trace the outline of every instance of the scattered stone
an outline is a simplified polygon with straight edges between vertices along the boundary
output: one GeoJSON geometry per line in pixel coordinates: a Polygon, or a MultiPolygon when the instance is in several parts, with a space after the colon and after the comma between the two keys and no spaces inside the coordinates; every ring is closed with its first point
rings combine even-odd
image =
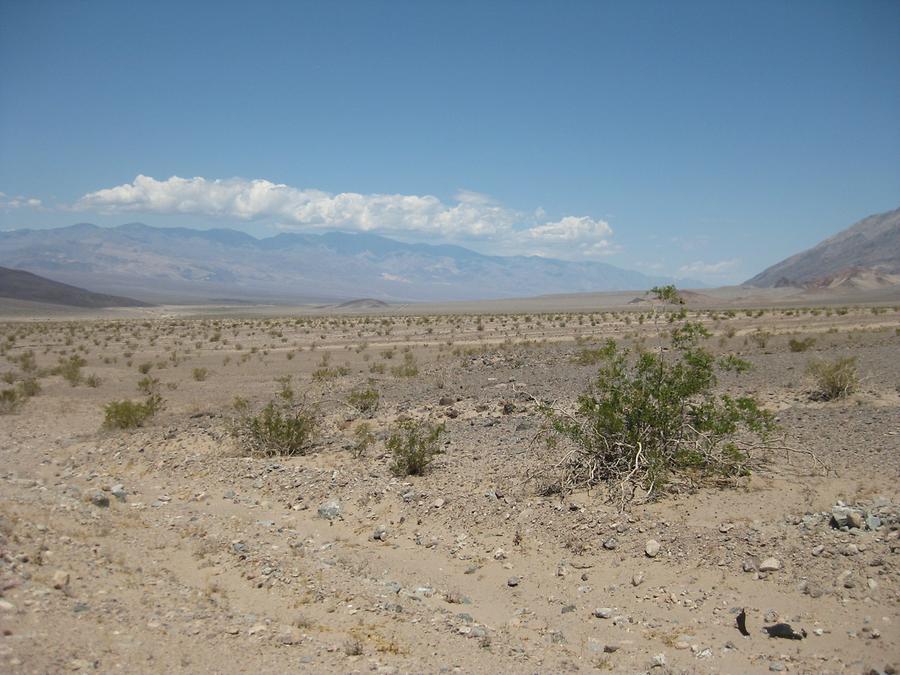
{"type": "Polygon", "coordinates": [[[90,502],[95,506],[103,508],[109,507],[110,503],[109,498],[105,493],[101,492],[97,492],[92,494],[90,498],[90,502]]]}
{"type": "Polygon", "coordinates": [[[62,570],[57,570],[52,577],[52,585],[54,589],[63,590],[67,588],[70,581],[70,577],[69,573],[62,570]]]}
{"type": "Polygon", "coordinates": [[[318,509],[318,515],[323,518],[330,520],[337,518],[341,515],[342,509],[340,502],[336,500],[329,500],[321,505],[318,509]]]}
{"type": "Polygon", "coordinates": [[[563,614],[574,612],[576,610],[576,606],[574,605],[567,605],[562,607],[561,612],[563,614]]]}
{"type": "Polygon", "coordinates": [[[515,576],[511,576],[507,581],[507,586],[510,587],[516,587],[520,584],[520,579],[515,576]]]}
{"type": "Polygon", "coordinates": [[[632,585],[636,587],[641,585],[644,582],[645,578],[644,574],[642,572],[638,572],[633,575],[632,580],[632,585]]]}
{"type": "Polygon", "coordinates": [[[16,606],[12,603],[4,599],[0,599],[0,612],[7,613],[12,613],[16,612],[16,606]]]}
{"type": "Polygon", "coordinates": [[[877,516],[870,514],[865,520],[866,527],[870,530],[876,530],[882,526],[882,520],[877,516]]]}
{"type": "Polygon", "coordinates": [[[779,661],[774,661],[769,663],[769,672],[783,672],[786,668],[784,663],[779,661]]]}
{"type": "Polygon", "coordinates": [[[604,549],[611,550],[615,550],[618,546],[618,542],[615,537],[611,537],[604,541],[603,544],[604,549]]]}
{"type": "Polygon", "coordinates": [[[446,503],[444,499],[442,498],[436,498],[432,504],[432,508],[438,509],[442,508],[445,504],[446,503]]]}
{"type": "Polygon", "coordinates": [[[762,561],[759,567],[759,572],[771,572],[780,570],[782,568],[782,564],[780,560],[774,557],[770,557],[762,561]]]}
{"type": "Polygon", "coordinates": [[[664,654],[661,653],[654,656],[651,662],[651,667],[666,667],[666,658],[664,654]]]}
{"type": "Polygon", "coordinates": [[[645,554],[651,558],[655,558],[659,552],[661,546],[659,542],[653,539],[651,539],[646,542],[645,547],[645,554]]]}
{"type": "Polygon", "coordinates": [[[374,530],[373,535],[373,539],[377,541],[386,541],[388,534],[387,529],[385,525],[378,525],[374,530]]]}
{"type": "Polygon", "coordinates": [[[847,521],[850,527],[860,529],[864,528],[865,522],[862,513],[854,510],[848,514],[847,521]]]}
{"type": "Polygon", "coordinates": [[[606,619],[610,619],[613,615],[613,608],[598,608],[593,610],[593,616],[597,618],[606,619]]]}
{"type": "Polygon", "coordinates": [[[111,487],[110,492],[118,501],[122,502],[126,501],[127,494],[125,489],[122,484],[116,484],[111,487]]]}
{"type": "Polygon", "coordinates": [[[745,572],[753,572],[757,571],[759,564],[758,558],[752,557],[744,560],[742,564],[742,570],[745,572]]]}

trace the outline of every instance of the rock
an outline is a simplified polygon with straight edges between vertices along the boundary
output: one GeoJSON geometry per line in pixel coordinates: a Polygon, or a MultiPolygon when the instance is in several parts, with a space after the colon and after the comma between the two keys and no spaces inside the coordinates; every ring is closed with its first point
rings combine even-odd
{"type": "Polygon", "coordinates": [[[52,585],[54,589],[63,590],[67,588],[70,581],[70,577],[69,573],[62,570],[57,570],[52,577],[52,585]]]}
{"type": "Polygon", "coordinates": [[[318,515],[323,518],[330,520],[337,518],[341,515],[342,509],[341,504],[336,500],[329,500],[318,507],[318,515]]]}
{"type": "Polygon", "coordinates": [[[614,653],[620,649],[620,645],[616,643],[607,643],[604,647],[603,651],[610,654],[614,653]]]}
{"type": "Polygon", "coordinates": [[[612,537],[603,542],[604,549],[611,550],[615,550],[618,545],[616,538],[612,537]]]}
{"type": "Polygon", "coordinates": [[[753,572],[757,571],[759,565],[759,561],[755,557],[751,557],[744,560],[742,564],[742,570],[745,572],[753,572]]]}
{"type": "Polygon", "coordinates": [[[856,511],[850,511],[847,518],[847,521],[850,527],[859,529],[863,528],[865,524],[863,516],[860,512],[856,511]]]}
{"type": "Polygon", "coordinates": [[[96,492],[91,495],[90,500],[91,504],[98,507],[104,508],[109,507],[110,503],[108,496],[102,492],[96,492]]]}
{"type": "Polygon", "coordinates": [[[571,613],[575,611],[577,606],[573,605],[566,605],[561,608],[561,612],[562,614],[571,613]]]}
{"type": "Polygon", "coordinates": [[[654,656],[651,662],[651,667],[666,667],[666,658],[664,654],[661,653],[654,656]]]}
{"type": "Polygon", "coordinates": [[[388,534],[386,525],[378,525],[374,530],[373,535],[373,539],[377,541],[386,541],[388,534]]]}
{"type": "Polygon", "coordinates": [[[645,578],[643,572],[638,572],[633,575],[632,580],[632,585],[636,587],[641,585],[644,581],[645,578]]]}
{"type": "Polygon", "coordinates": [[[785,671],[785,666],[783,662],[778,661],[774,661],[769,663],[769,671],[774,672],[781,672],[785,671]]]}
{"type": "Polygon", "coordinates": [[[782,564],[780,560],[774,557],[770,557],[762,561],[759,567],[759,571],[764,572],[771,572],[780,570],[782,568],[782,564]]]}
{"type": "Polygon", "coordinates": [[[257,624],[248,629],[248,635],[253,636],[265,632],[267,629],[266,625],[261,623],[257,624]]]}
{"type": "Polygon", "coordinates": [[[646,542],[645,547],[645,552],[646,556],[651,558],[655,558],[659,552],[661,546],[659,542],[653,539],[651,539],[646,542]]]}
{"type": "Polygon", "coordinates": [[[4,599],[0,599],[0,612],[7,613],[12,613],[16,612],[16,606],[12,603],[4,599]]]}
{"type": "Polygon", "coordinates": [[[278,635],[277,638],[280,643],[286,645],[293,645],[301,642],[303,638],[303,634],[301,630],[295,627],[288,626],[281,630],[278,635]]]}
{"type": "Polygon", "coordinates": [[[507,586],[510,587],[516,587],[519,585],[520,581],[519,577],[514,576],[510,577],[507,581],[507,586]]]}
{"type": "Polygon", "coordinates": [[[116,484],[111,487],[110,492],[118,501],[122,502],[126,501],[127,494],[125,489],[122,484],[116,484]]]}
{"type": "Polygon", "coordinates": [[[445,504],[446,503],[444,499],[442,498],[436,498],[432,504],[432,508],[438,509],[442,508],[445,504]]]}
{"type": "Polygon", "coordinates": [[[613,615],[613,608],[598,608],[594,609],[592,613],[594,617],[604,619],[610,619],[613,615]]]}
{"type": "Polygon", "coordinates": [[[453,405],[455,401],[451,397],[445,396],[444,396],[439,399],[439,405],[444,406],[449,406],[453,405]]]}
{"type": "Polygon", "coordinates": [[[873,515],[869,515],[865,520],[866,527],[870,530],[876,530],[882,526],[882,520],[877,516],[873,515]]]}

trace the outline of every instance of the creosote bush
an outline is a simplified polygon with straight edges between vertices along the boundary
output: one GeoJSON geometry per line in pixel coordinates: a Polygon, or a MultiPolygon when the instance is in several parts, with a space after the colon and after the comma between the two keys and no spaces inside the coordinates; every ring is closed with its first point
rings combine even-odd
{"type": "Polygon", "coordinates": [[[443,424],[435,425],[410,419],[399,420],[386,441],[386,446],[393,456],[393,460],[390,467],[392,472],[395,476],[402,477],[413,475],[418,476],[423,475],[436,456],[444,452],[439,443],[445,429],[443,424]]]}
{"type": "Polygon", "coordinates": [[[0,390],[0,414],[10,414],[16,411],[23,402],[24,398],[16,389],[9,388],[7,389],[0,390]]]}
{"type": "Polygon", "coordinates": [[[251,455],[264,457],[305,455],[315,442],[315,433],[318,425],[315,414],[302,406],[279,404],[273,401],[267,404],[261,411],[254,415],[245,415],[236,425],[236,433],[241,438],[251,455]]]}
{"type": "MultiPolygon", "coordinates": [[[[764,439],[775,427],[773,417],[751,397],[734,398],[714,392],[717,370],[743,371],[751,365],[732,355],[717,360],[698,343],[710,333],[700,324],[684,320],[671,331],[671,349],[633,352],[609,340],[596,357],[603,363],[592,386],[578,398],[574,413],[545,407],[548,416],[551,446],[563,439],[569,448],[559,465],[563,472],[553,489],[565,491],[607,482],[619,485],[624,499],[632,498],[637,488],[643,488],[650,499],[674,488],[677,481],[731,479],[749,474],[754,461],[749,447],[740,441],[748,435],[764,439]]],[[[678,302],[673,286],[654,290],[658,301],[678,302]]]]}
{"type": "Polygon", "coordinates": [[[363,414],[371,415],[376,411],[379,405],[380,397],[379,392],[371,386],[354,389],[348,396],[348,404],[363,414]]]}
{"type": "Polygon", "coordinates": [[[110,429],[129,429],[141,426],[162,408],[162,400],[160,396],[155,394],[149,396],[142,402],[127,400],[113,401],[107,404],[104,408],[105,417],[104,422],[104,427],[110,429]]]}
{"type": "Polygon", "coordinates": [[[831,400],[843,398],[854,392],[858,388],[859,382],[855,357],[843,357],[831,362],[820,359],[810,361],[807,366],[807,372],[816,382],[816,396],[823,400],[831,400]]]}
{"type": "Polygon", "coordinates": [[[791,338],[788,344],[791,352],[804,352],[811,348],[816,342],[815,338],[812,337],[808,337],[803,339],[797,339],[791,338]]]}

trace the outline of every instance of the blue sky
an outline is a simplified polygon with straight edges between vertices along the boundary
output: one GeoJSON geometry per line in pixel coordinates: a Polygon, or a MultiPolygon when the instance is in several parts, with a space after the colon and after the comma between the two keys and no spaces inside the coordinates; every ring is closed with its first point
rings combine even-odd
{"type": "Polygon", "coordinates": [[[453,241],[485,252],[542,254],[575,259],[594,258],[637,270],[687,275],[713,283],[736,282],[872,213],[900,207],[900,1],[747,2],[272,2],[147,3],[4,0],[0,13],[0,228],[57,226],[85,221],[108,225],[137,220],[162,226],[233,227],[264,236],[284,229],[374,231],[413,241],[453,241]]]}

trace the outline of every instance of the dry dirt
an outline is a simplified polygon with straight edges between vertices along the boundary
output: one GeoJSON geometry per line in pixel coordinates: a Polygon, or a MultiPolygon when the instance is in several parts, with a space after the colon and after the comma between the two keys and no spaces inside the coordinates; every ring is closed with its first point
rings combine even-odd
{"type": "Polygon", "coordinates": [[[573,360],[582,349],[610,336],[627,345],[655,337],[641,306],[627,312],[455,315],[160,318],[154,311],[124,319],[13,321],[2,324],[2,374],[12,381],[22,377],[20,355],[33,350],[41,391],[0,420],[0,666],[2,672],[567,672],[891,672],[900,662],[898,505],[900,501],[900,312],[895,308],[697,312],[713,333],[709,349],[740,354],[755,366],[749,374],[721,378],[721,391],[752,393],[778,415],[787,445],[801,452],[768,452],[766,467],[728,488],[699,486],[648,504],[629,504],[623,513],[606,489],[545,497],[540,479],[559,453],[533,440],[543,421],[535,400],[570,406],[597,370],[573,360]],[[236,395],[256,410],[275,396],[285,375],[299,398],[318,409],[320,424],[314,449],[301,457],[250,458],[231,432],[236,395]],[[384,444],[387,431],[400,415],[445,422],[447,446],[424,477],[395,478],[384,444]],[[811,357],[857,356],[863,386],[847,400],[814,401],[804,368],[811,357]],[[104,405],[114,399],[139,399],[140,367],[157,380],[166,407],[143,427],[129,431],[103,430],[104,405]],[[381,401],[371,420],[346,405],[347,394],[371,379],[381,401]],[[830,513],[839,500],[879,519],[861,527],[833,528],[830,513]],[[76,386],[47,371],[75,353],[87,360],[76,386]],[[377,439],[360,458],[353,452],[353,432],[361,422],[369,422],[377,439]],[[801,641],[769,637],[762,629],[779,621],[807,634],[801,641]],[[789,351],[789,338],[815,337],[808,352],[789,351]],[[325,519],[318,509],[331,499],[340,502],[340,516],[325,519]],[[746,610],[748,638],[735,627],[739,610],[746,610]],[[767,558],[777,558],[780,570],[759,571],[767,558]],[[645,553],[648,540],[660,543],[655,558],[645,553]]]}

